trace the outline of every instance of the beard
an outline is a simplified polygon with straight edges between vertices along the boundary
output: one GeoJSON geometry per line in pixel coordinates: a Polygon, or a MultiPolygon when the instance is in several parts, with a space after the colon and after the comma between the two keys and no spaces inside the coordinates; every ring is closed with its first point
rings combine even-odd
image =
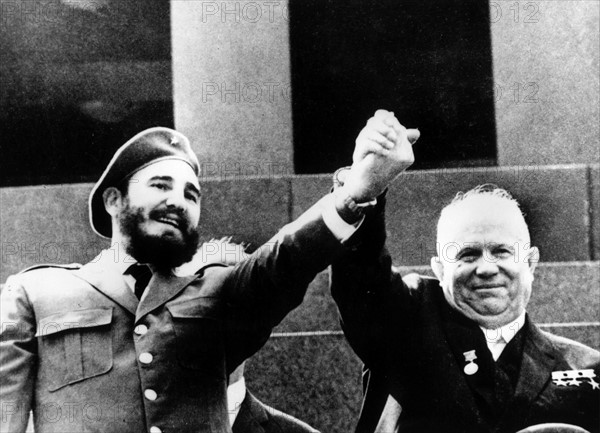
{"type": "Polygon", "coordinates": [[[150,264],[158,270],[169,271],[191,260],[198,248],[199,242],[199,234],[195,228],[190,225],[183,211],[163,210],[154,210],[150,212],[148,218],[144,216],[143,209],[132,207],[128,204],[119,217],[120,230],[130,241],[124,250],[140,263],[150,264]],[[169,236],[160,236],[148,234],[143,228],[143,224],[149,219],[157,220],[163,215],[177,213],[179,217],[179,227],[182,238],[176,238],[169,236]]]}

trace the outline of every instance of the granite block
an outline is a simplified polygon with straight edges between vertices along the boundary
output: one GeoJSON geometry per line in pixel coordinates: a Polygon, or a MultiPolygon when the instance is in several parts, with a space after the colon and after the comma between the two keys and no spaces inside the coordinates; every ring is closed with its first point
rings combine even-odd
{"type": "Polygon", "coordinates": [[[264,402],[269,405],[297,417],[323,432],[352,432],[357,421],[362,397],[361,375],[362,365],[342,336],[314,337],[271,338],[264,347],[248,361],[245,373],[248,389],[264,402]]]}
{"type": "Polygon", "coordinates": [[[589,260],[589,248],[588,205],[586,168],[582,166],[567,167],[522,167],[480,168],[453,170],[437,170],[418,172],[409,172],[399,178],[389,189],[387,210],[388,244],[394,258],[403,265],[427,264],[435,251],[436,223],[441,208],[452,200],[457,191],[465,191],[483,183],[493,183],[508,190],[520,202],[530,228],[532,243],[539,247],[544,262],[589,260]]]}
{"type": "Polygon", "coordinates": [[[0,189],[0,243],[2,250],[0,280],[5,281],[8,276],[30,266],[45,263],[84,263],[94,258],[101,249],[109,245],[108,241],[101,238],[93,232],[89,224],[87,202],[92,185],[88,184],[69,184],[6,188],[0,189]]]}
{"type": "Polygon", "coordinates": [[[295,176],[291,177],[292,193],[292,220],[298,217],[320,198],[330,192],[333,185],[332,182],[332,174],[325,174],[323,175],[311,175],[295,176]]]}
{"type": "Polygon", "coordinates": [[[587,322],[600,322],[600,264],[596,262],[588,262],[586,263],[570,263],[540,264],[537,270],[530,302],[528,309],[534,321],[538,323],[587,322]]]}
{"type": "Polygon", "coordinates": [[[499,165],[599,163],[598,138],[600,133],[599,30],[600,4],[595,1],[560,1],[550,1],[513,3],[506,1],[490,2],[491,30],[496,108],[497,152],[499,165]]]}
{"type": "MultiPolygon", "coordinates": [[[[508,167],[410,171],[399,177],[389,190],[386,210],[388,237],[388,245],[396,262],[403,265],[417,265],[428,264],[431,256],[435,254],[436,221],[443,206],[451,201],[457,191],[464,191],[484,183],[494,183],[508,190],[520,202],[530,228],[532,242],[540,248],[542,260],[547,262],[560,261],[579,261],[590,260],[590,231],[587,172],[585,166],[554,167],[508,167]]],[[[292,217],[297,216],[331,188],[331,175],[292,177],[292,217]]]]}
{"type": "Polygon", "coordinates": [[[274,329],[274,332],[281,333],[290,332],[323,331],[341,330],[339,322],[338,310],[330,294],[329,285],[329,274],[327,270],[317,275],[309,287],[302,304],[286,316],[279,326],[274,329]]]}
{"type": "Polygon", "coordinates": [[[247,178],[235,177],[229,180],[208,180],[201,182],[202,190],[202,211],[199,229],[203,240],[228,236],[233,236],[233,241],[250,243],[252,247],[256,248],[271,238],[281,227],[289,222],[289,180],[285,178],[247,178]]]}
{"type": "Polygon", "coordinates": [[[551,333],[557,335],[569,338],[576,341],[587,345],[597,350],[600,350],[600,325],[596,325],[592,326],[546,326],[542,327],[543,330],[551,333]]]}
{"type": "Polygon", "coordinates": [[[288,0],[270,4],[251,2],[218,2],[214,3],[187,1],[171,3],[171,20],[174,116],[176,128],[189,137],[193,148],[201,161],[226,170],[231,166],[240,166],[243,171],[262,171],[254,174],[269,176],[275,171],[293,174],[293,163],[290,63],[288,18],[288,0]]]}

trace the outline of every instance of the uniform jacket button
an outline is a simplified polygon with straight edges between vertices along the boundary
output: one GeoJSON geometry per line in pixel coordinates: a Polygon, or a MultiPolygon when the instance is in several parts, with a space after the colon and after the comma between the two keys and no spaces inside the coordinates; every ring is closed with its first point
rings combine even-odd
{"type": "Polygon", "coordinates": [[[135,334],[140,335],[144,335],[148,332],[148,328],[146,325],[140,324],[142,325],[137,325],[134,329],[135,334]]]}
{"type": "Polygon", "coordinates": [[[151,389],[147,389],[144,391],[144,395],[148,400],[153,401],[157,399],[157,392],[151,389]]]}
{"type": "Polygon", "coordinates": [[[139,355],[139,361],[144,364],[149,364],[151,363],[153,359],[153,355],[150,353],[146,352],[139,355]]]}
{"type": "Polygon", "coordinates": [[[162,433],[162,430],[159,428],[155,426],[151,426],[153,427],[150,427],[149,431],[151,432],[149,433],[162,433]]]}

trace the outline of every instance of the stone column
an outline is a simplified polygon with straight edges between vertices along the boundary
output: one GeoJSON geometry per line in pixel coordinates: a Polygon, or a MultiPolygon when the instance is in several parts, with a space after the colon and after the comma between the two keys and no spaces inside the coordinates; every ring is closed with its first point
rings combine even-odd
{"type": "Polygon", "coordinates": [[[539,1],[500,1],[490,1],[490,11],[496,99],[496,115],[499,165],[531,165],[599,162],[600,121],[599,110],[599,44],[599,1],[574,1],[553,0],[539,1]]]}
{"type": "Polygon", "coordinates": [[[293,162],[288,9],[288,1],[197,1],[171,0],[172,51],[175,127],[189,137],[208,177],[229,177],[241,175],[254,175],[265,176],[293,173],[293,162]]]}

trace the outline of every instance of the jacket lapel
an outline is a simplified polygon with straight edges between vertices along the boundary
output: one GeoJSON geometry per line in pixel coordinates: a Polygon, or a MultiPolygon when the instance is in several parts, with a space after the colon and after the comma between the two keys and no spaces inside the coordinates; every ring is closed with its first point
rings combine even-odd
{"type": "Polygon", "coordinates": [[[178,277],[172,274],[168,275],[160,273],[154,273],[146,289],[146,293],[138,307],[136,315],[136,323],[144,316],[155,309],[159,307],[174,297],[193,281],[198,277],[194,275],[183,277],[178,277]]]}
{"type": "Polygon", "coordinates": [[[443,300],[441,314],[443,319],[440,325],[446,337],[441,344],[447,344],[451,352],[445,362],[449,365],[446,370],[440,370],[445,376],[438,379],[439,383],[450,383],[454,385],[444,391],[450,394],[441,400],[451,401],[453,405],[457,404],[461,409],[459,424],[462,422],[465,427],[477,425],[481,431],[488,429],[487,422],[477,403],[476,395],[490,403],[490,394],[482,391],[481,386],[487,386],[483,378],[489,373],[489,362],[491,358],[483,334],[477,325],[451,309],[451,307],[443,300]],[[476,358],[473,362],[479,367],[475,374],[469,375],[465,373],[464,368],[467,364],[464,353],[474,351],[476,358]]]}
{"type": "Polygon", "coordinates": [[[121,273],[111,258],[114,255],[108,250],[103,250],[102,253],[91,262],[86,264],[78,270],[73,272],[75,275],[84,280],[131,313],[135,315],[138,304],[137,298],[127,285],[121,273]]]}
{"type": "Polygon", "coordinates": [[[240,407],[240,410],[234,423],[233,430],[234,433],[264,433],[265,431],[261,425],[268,421],[268,416],[265,409],[257,399],[248,391],[246,391],[246,395],[240,407]]]}
{"type": "Polygon", "coordinates": [[[505,416],[502,421],[503,424],[519,426],[524,421],[532,405],[538,397],[551,381],[551,375],[561,357],[551,343],[548,338],[544,336],[538,328],[530,322],[529,317],[527,317],[524,331],[526,331],[523,354],[519,376],[514,397],[508,406],[505,416]]]}

